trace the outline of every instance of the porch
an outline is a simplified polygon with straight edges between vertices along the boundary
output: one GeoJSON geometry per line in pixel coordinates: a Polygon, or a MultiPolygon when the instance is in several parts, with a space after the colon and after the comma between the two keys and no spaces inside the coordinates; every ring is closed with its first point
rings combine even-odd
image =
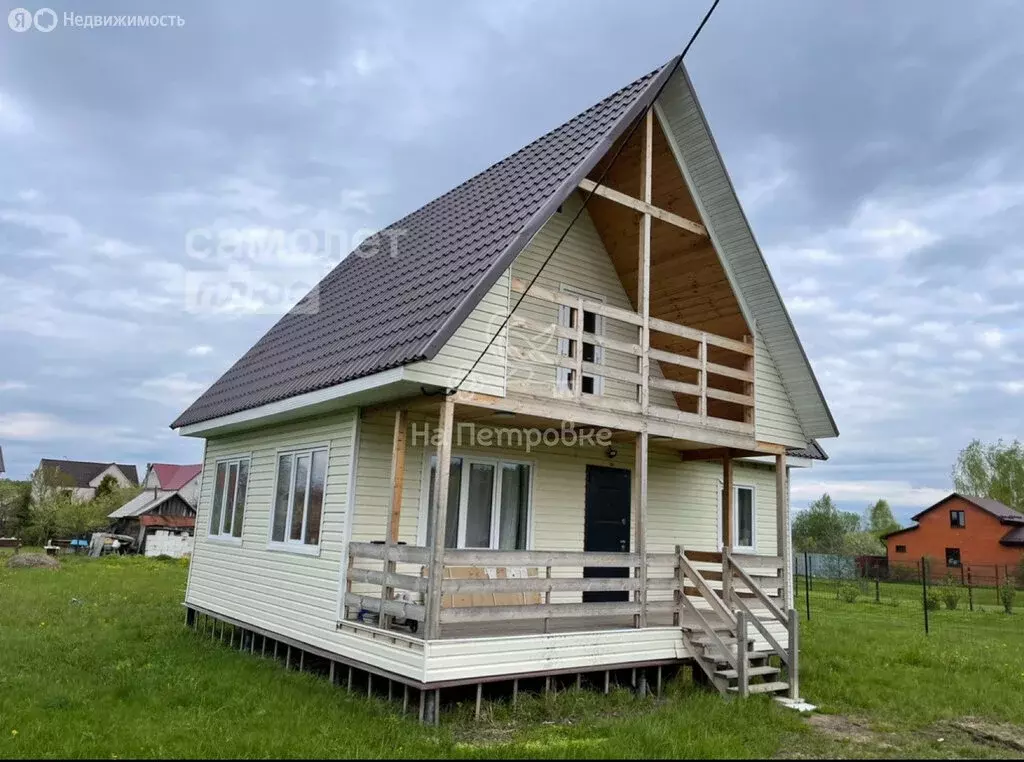
{"type": "Polygon", "coordinates": [[[719,691],[741,693],[783,689],[796,696],[797,655],[796,618],[784,611],[782,558],[684,550],[647,554],[644,572],[637,553],[445,550],[439,614],[434,627],[425,603],[430,593],[429,548],[352,542],[344,616],[338,629],[372,640],[412,647],[412,641],[424,642],[424,679],[429,684],[446,685],[567,673],[660,666],[691,661],[719,691]],[[787,683],[766,679],[786,670],[787,683]],[[596,573],[628,573],[620,577],[581,576],[596,573]]]}

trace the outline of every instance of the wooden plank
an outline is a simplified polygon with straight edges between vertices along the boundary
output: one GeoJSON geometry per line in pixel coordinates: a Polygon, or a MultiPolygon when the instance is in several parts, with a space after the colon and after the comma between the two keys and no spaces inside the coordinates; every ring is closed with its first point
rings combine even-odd
{"type": "Polygon", "coordinates": [[[697,370],[701,370],[701,364],[699,360],[694,358],[663,350],[651,348],[648,353],[650,358],[657,361],[697,370]]]}
{"type": "Polygon", "coordinates": [[[740,564],[733,564],[731,568],[734,574],[739,578],[770,613],[777,620],[783,624],[787,624],[787,616],[778,607],[772,599],[767,596],[758,584],[750,576],[743,568],[740,564]]]}
{"type": "Polygon", "coordinates": [[[584,309],[582,298],[577,298],[575,309],[575,346],[573,367],[574,381],[572,388],[573,394],[578,403],[582,397],[582,382],[584,361],[583,360],[583,329],[584,321],[583,317],[584,309]]]}
{"type": "Polygon", "coordinates": [[[427,578],[416,576],[376,570],[354,568],[349,570],[347,578],[351,581],[376,585],[385,585],[391,588],[421,592],[427,592],[427,578]]]}
{"type": "Polygon", "coordinates": [[[567,551],[516,551],[477,549],[446,549],[443,555],[444,566],[474,566],[493,567],[524,566],[531,567],[576,567],[593,566],[624,567],[637,565],[640,556],[634,553],[567,551]]]}
{"type": "Polygon", "coordinates": [[[441,599],[445,534],[448,499],[454,413],[455,402],[452,396],[446,396],[442,405],[439,426],[439,433],[432,519],[432,542],[430,551],[429,582],[427,601],[427,618],[425,624],[425,638],[430,640],[439,638],[441,619],[441,599]]]}
{"type": "Polygon", "coordinates": [[[638,587],[638,578],[584,578],[580,577],[564,578],[524,577],[526,578],[482,579],[445,579],[442,586],[444,594],[506,594],[529,593],[609,591],[635,591],[638,587]]]}
{"type": "MultiPolygon", "coordinates": [[[[705,395],[710,398],[742,405],[749,407],[753,407],[754,403],[754,398],[746,394],[741,394],[714,388],[708,388],[705,395]]],[[[746,423],[751,424],[748,420],[746,423]]]]}
{"type": "Polygon", "coordinates": [[[701,387],[697,385],[675,381],[670,379],[654,378],[650,378],[649,384],[652,388],[661,389],[681,394],[700,397],[701,393],[701,387]]]}
{"type": "Polygon", "coordinates": [[[634,615],[639,613],[640,607],[634,602],[595,603],[573,604],[575,603],[450,608],[443,609],[441,616],[443,623],[463,622],[518,621],[530,619],[604,617],[634,615]]]}
{"type": "Polygon", "coordinates": [[[378,598],[350,593],[346,593],[345,602],[347,606],[389,616],[395,618],[411,619],[422,623],[426,617],[426,609],[423,605],[400,601],[382,601],[378,598]]]}
{"type": "Polygon", "coordinates": [[[721,563],[723,558],[722,553],[717,551],[713,552],[703,551],[685,550],[685,557],[689,560],[694,562],[709,563],[721,563]]]}
{"type": "Polygon", "coordinates": [[[783,558],[779,556],[765,556],[750,554],[730,553],[732,560],[742,565],[745,571],[749,574],[751,568],[762,569],[782,569],[784,563],[783,558]]]}
{"type": "Polygon", "coordinates": [[[585,178],[579,183],[579,188],[585,192],[593,194],[614,202],[638,212],[649,215],[662,221],[697,235],[706,236],[708,232],[704,226],[683,217],[640,200],[603,185],[598,185],[593,181],[585,178]]]}
{"type": "Polygon", "coordinates": [[[754,377],[752,372],[748,370],[738,369],[716,363],[707,362],[705,367],[707,374],[722,376],[748,382],[752,382],[754,377]]]}
{"type": "Polygon", "coordinates": [[[349,554],[351,559],[385,560],[385,558],[402,563],[408,563],[425,565],[429,563],[429,549],[424,547],[399,545],[389,549],[384,544],[357,542],[351,542],[349,546],[349,554]]]}
{"type": "Polygon", "coordinates": [[[698,348],[698,360],[700,367],[698,381],[699,392],[698,397],[698,415],[702,422],[706,421],[707,417],[707,406],[708,370],[706,333],[704,333],[698,348]]]}
{"type": "MultiPolygon", "coordinates": [[[[636,313],[599,302],[584,299],[582,301],[583,307],[586,311],[638,326],[641,324],[640,316],[636,313]]],[[[580,298],[571,295],[556,291],[535,284],[529,288],[529,295],[543,300],[570,307],[576,307],[580,298]]],[[[527,281],[513,277],[511,281],[511,291],[518,293],[526,292],[527,281]]]]}

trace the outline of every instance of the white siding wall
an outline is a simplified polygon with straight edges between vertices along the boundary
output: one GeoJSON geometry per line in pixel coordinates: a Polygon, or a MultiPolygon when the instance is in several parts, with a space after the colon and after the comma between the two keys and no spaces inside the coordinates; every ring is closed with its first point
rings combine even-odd
{"type": "MultiPolygon", "coordinates": [[[[537,280],[537,285],[555,291],[565,286],[602,298],[608,305],[632,311],[633,307],[610,258],[588,213],[583,212],[537,280]]],[[[531,353],[558,354],[558,340],[549,334],[539,335],[534,331],[513,327],[509,339],[509,389],[541,396],[553,396],[556,389],[556,370],[546,362],[531,361],[531,353]]],[[[577,192],[563,204],[562,212],[554,214],[516,259],[511,268],[513,276],[529,282],[538,271],[583,202],[577,192]]],[[[546,301],[527,296],[515,314],[544,325],[558,323],[558,307],[546,301]]],[[[636,344],[639,340],[637,327],[605,318],[605,336],[636,344]]],[[[637,398],[636,385],[605,378],[603,395],[635,402],[637,398]]],[[[633,372],[637,370],[636,357],[605,349],[604,362],[611,367],[633,372]]],[[[672,395],[662,390],[652,390],[652,403],[676,407],[672,395]]],[[[662,377],[660,366],[652,361],[651,372],[653,377],[662,377]]]]}
{"type": "Polygon", "coordinates": [[[373,641],[337,631],[352,457],[357,417],[356,411],[347,411],[330,416],[208,440],[195,530],[196,538],[185,602],[292,639],[397,672],[419,676],[424,666],[422,649],[386,649],[373,641]],[[329,460],[319,556],[267,550],[270,515],[278,449],[330,443],[329,460]],[[207,538],[215,469],[218,458],[252,454],[241,546],[207,538]]]}
{"type": "MultiPolygon", "coordinates": [[[[532,452],[506,448],[473,446],[465,430],[463,442],[454,441],[453,454],[527,461],[533,465],[531,550],[583,550],[586,471],[587,464],[609,466],[633,470],[633,448],[628,444],[614,443],[619,455],[610,461],[601,448],[579,447],[542,447],[532,452]]],[[[648,550],[652,552],[671,552],[678,543],[691,550],[718,550],[722,465],[708,462],[681,463],[674,451],[652,448],[649,461],[648,550]]],[[[393,415],[377,414],[361,422],[353,537],[357,541],[381,540],[385,537],[393,428],[393,415]]],[[[425,466],[435,449],[415,440],[410,425],[399,539],[412,544],[422,544],[426,523],[425,466]]],[[[773,467],[736,461],[734,468],[734,483],[755,487],[755,540],[758,554],[776,554],[776,520],[775,477],[773,467]]],[[[578,576],[580,571],[562,570],[561,574],[578,576]]],[[[422,431],[423,421],[414,423],[422,431]]]]}
{"type": "Polygon", "coordinates": [[[774,361],[763,339],[758,335],[755,345],[756,358],[755,377],[755,398],[756,410],[755,421],[757,440],[801,448],[807,445],[808,438],[804,433],[788,392],[783,383],[774,361]]]}
{"type": "MultiPolygon", "coordinates": [[[[433,359],[409,365],[405,369],[406,378],[415,382],[453,387],[459,383],[501,326],[507,315],[509,307],[509,278],[507,272],[502,274],[473,311],[433,359]]],[[[500,333],[461,388],[465,391],[504,396],[506,376],[506,329],[502,329],[500,333]]]]}

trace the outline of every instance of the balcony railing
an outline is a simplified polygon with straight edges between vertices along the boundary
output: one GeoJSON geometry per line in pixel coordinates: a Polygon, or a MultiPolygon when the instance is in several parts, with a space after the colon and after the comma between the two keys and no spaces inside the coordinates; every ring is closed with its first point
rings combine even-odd
{"type": "MultiPolygon", "coordinates": [[[[741,433],[753,432],[754,390],[754,345],[652,317],[647,321],[653,344],[672,346],[672,350],[643,345],[643,319],[641,314],[535,285],[529,288],[529,297],[576,312],[571,327],[564,323],[548,323],[523,315],[514,315],[510,324],[515,333],[509,341],[509,356],[515,364],[510,381],[509,392],[554,397],[622,412],[646,415],[692,425],[709,426],[741,433]],[[605,325],[600,333],[585,331],[584,312],[600,316],[605,325]],[[581,380],[586,376],[602,380],[604,390],[587,393],[581,380]],[[585,359],[584,345],[600,348],[601,363],[585,359]],[[570,382],[554,383],[561,369],[570,382]]],[[[526,292],[527,282],[513,277],[511,288],[516,293],[526,292]]]]}

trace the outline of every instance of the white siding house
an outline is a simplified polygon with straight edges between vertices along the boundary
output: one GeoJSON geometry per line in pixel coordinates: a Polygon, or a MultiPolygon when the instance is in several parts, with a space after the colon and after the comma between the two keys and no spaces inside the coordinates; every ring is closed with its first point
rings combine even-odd
{"type": "Polygon", "coordinates": [[[181,434],[206,438],[194,551],[185,600],[190,624],[240,630],[240,648],[305,653],[364,678],[371,693],[375,677],[419,691],[421,713],[436,720],[442,688],[576,673],[631,674],[639,691],[662,670],[691,664],[721,691],[798,693],[798,655],[788,538],[788,453],[821,452],[815,441],[838,433],[730,183],[685,73],[675,59],[399,222],[400,256],[383,261],[350,256],[322,281],[319,313],[287,315],[174,423],[181,434]],[[749,666],[771,678],[751,683],[749,666]]]}

